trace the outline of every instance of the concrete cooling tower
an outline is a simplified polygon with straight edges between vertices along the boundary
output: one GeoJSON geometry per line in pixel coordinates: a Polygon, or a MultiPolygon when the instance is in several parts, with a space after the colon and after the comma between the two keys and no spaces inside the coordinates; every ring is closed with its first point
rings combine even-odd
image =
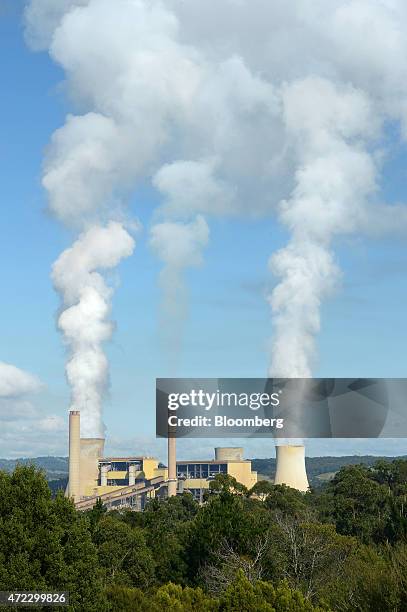
{"type": "Polygon", "coordinates": [[[303,445],[290,446],[289,445],[276,446],[276,456],[277,462],[275,479],[274,484],[284,484],[297,490],[305,492],[309,489],[309,485],[305,465],[305,449],[303,445]]]}
{"type": "Polygon", "coordinates": [[[75,503],[85,496],[92,495],[98,484],[98,460],[103,457],[104,451],[104,439],[100,438],[80,438],[80,411],[70,411],[69,416],[69,477],[67,491],[68,496],[72,497],[75,503]]]}
{"type": "Polygon", "coordinates": [[[103,458],[104,450],[104,444],[105,440],[101,438],[81,438],[80,443],[80,497],[90,496],[96,493],[98,484],[99,470],[99,459],[103,458]]]}
{"type": "Polygon", "coordinates": [[[243,461],[243,448],[239,447],[215,447],[215,460],[220,461],[243,461]]]}

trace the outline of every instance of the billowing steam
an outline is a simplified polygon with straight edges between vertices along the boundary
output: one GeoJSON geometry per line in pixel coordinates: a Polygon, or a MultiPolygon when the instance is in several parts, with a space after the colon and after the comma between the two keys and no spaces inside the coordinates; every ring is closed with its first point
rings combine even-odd
{"type": "MultiPolygon", "coordinates": [[[[407,140],[407,9],[404,1],[317,0],[310,9],[308,1],[224,0],[214,7],[205,0],[63,0],[31,0],[26,12],[27,39],[35,49],[46,49],[66,73],[66,89],[82,114],[68,116],[65,125],[54,134],[45,168],[44,184],[50,195],[50,208],[64,222],[84,230],[125,218],[121,199],[142,180],[148,179],[163,199],[154,216],[150,236],[152,248],[164,264],[161,279],[166,310],[181,319],[186,306],[182,279],[185,268],[198,265],[209,236],[209,216],[243,215],[255,217],[277,215],[290,234],[287,246],[271,256],[270,269],[278,282],[269,295],[273,316],[271,375],[310,377],[315,361],[315,338],[320,328],[320,305],[336,286],[340,275],[334,252],[336,236],[357,232],[375,236],[384,231],[405,231],[407,224],[406,206],[381,204],[380,172],[389,139],[388,124],[400,127],[400,141],[407,140]]],[[[73,353],[67,369],[75,397],[83,404],[89,371],[101,364],[88,393],[99,398],[106,379],[101,343],[111,334],[107,316],[110,293],[92,282],[72,288],[57,279],[60,262],[54,267],[54,279],[67,309],[58,322],[73,353]],[[99,342],[92,344],[85,331],[75,329],[78,320],[89,322],[90,311],[99,342]],[[97,346],[91,367],[87,364],[89,346],[97,346]],[[80,318],[68,315],[77,307],[80,318]]],[[[109,265],[97,255],[90,266],[80,262],[87,238],[85,233],[71,250],[81,255],[73,261],[79,272],[92,280],[96,270],[115,265],[131,251],[130,240],[122,234],[122,247],[109,265]]]]}
{"type": "Polygon", "coordinates": [[[364,146],[366,138],[372,137],[375,124],[368,99],[361,93],[350,87],[337,89],[328,80],[309,78],[285,86],[282,93],[288,145],[293,147],[297,160],[297,169],[295,173],[295,186],[288,200],[282,201],[279,206],[279,217],[289,229],[292,236],[287,246],[271,257],[270,266],[275,276],[282,279],[269,297],[274,315],[274,335],[270,376],[310,377],[315,355],[314,338],[320,328],[320,303],[335,286],[339,273],[331,248],[333,239],[337,234],[351,232],[359,228],[366,211],[367,199],[375,190],[375,166],[364,146]]]}
{"type": "Polygon", "coordinates": [[[164,222],[155,224],[151,229],[150,242],[151,246],[164,265],[160,275],[160,283],[164,294],[163,311],[163,336],[174,354],[174,349],[179,348],[182,322],[186,318],[187,304],[186,288],[183,276],[185,268],[199,266],[202,262],[202,250],[208,243],[209,229],[203,217],[199,215],[194,221],[187,223],[164,222]]]}
{"type": "Polygon", "coordinates": [[[102,400],[108,381],[108,363],[102,347],[104,342],[110,339],[113,332],[113,324],[109,319],[112,290],[106,283],[100,272],[117,266],[120,260],[131,255],[135,242],[122,225],[116,222],[111,222],[106,226],[94,226],[80,236],[73,246],[63,252],[53,266],[52,275],[54,285],[62,299],[62,311],[58,319],[58,326],[63,334],[69,354],[66,370],[67,378],[71,388],[71,409],[81,410],[81,428],[83,437],[103,437],[102,400]]]}

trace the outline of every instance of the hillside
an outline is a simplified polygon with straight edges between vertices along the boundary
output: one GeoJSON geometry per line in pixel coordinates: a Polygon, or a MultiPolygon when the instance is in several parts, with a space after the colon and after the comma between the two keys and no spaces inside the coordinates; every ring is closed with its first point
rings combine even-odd
{"type": "Polygon", "coordinates": [[[47,456],[45,457],[9,459],[0,459],[0,469],[8,472],[13,471],[17,464],[21,464],[25,465],[30,464],[34,464],[45,471],[46,475],[48,481],[58,480],[67,476],[68,474],[68,457],[53,457],[47,456]]]}

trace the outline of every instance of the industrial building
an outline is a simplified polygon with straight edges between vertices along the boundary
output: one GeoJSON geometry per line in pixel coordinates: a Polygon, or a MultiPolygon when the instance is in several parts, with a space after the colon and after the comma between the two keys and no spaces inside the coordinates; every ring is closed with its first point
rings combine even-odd
{"type": "Polygon", "coordinates": [[[149,499],[156,496],[163,497],[171,496],[188,491],[199,501],[203,501],[205,490],[209,489],[210,483],[217,474],[229,474],[249,489],[257,482],[257,473],[251,470],[251,461],[243,459],[243,448],[215,448],[215,456],[213,460],[176,461],[176,438],[168,438],[168,467],[161,465],[156,458],[135,456],[127,457],[104,457],[104,438],[80,438],[80,413],[72,410],[69,415],[69,480],[66,493],[73,499],[78,510],[91,509],[99,497],[108,508],[128,507],[141,511],[149,499]]]}

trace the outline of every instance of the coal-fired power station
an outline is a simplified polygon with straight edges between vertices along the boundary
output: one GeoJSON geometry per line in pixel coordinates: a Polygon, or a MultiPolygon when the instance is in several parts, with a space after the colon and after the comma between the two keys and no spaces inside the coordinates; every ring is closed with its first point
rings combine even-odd
{"type": "MultiPolygon", "coordinates": [[[[202,503],[213,479],[220,474],[228,474],[250,490],[257,481],[257,473],[252,470],[251,461],[243,458],[243,448],[221,447],[216,448],[214,459],[206,460],[176,461],[176,438],[168,437],[168,467],[161,464],[156,458],[146,456],[104,457],[104,438],[80,438],[80,411],[69,411],[69,479],[66,493],[74,502],[78,510],[91,509],[99,498],[108,509],[116,509],[125,507],[135,510],[143,510],[148,500],[154,497],[164,498],[174,496],[185,491],[190,492],[197,501],[202,503]]],[[[284,484],[304,492],[308,490],[308,481],[305,468],[305,455],[304,446],[277,446],[277,463],[275,484],[284,484]]]]}

